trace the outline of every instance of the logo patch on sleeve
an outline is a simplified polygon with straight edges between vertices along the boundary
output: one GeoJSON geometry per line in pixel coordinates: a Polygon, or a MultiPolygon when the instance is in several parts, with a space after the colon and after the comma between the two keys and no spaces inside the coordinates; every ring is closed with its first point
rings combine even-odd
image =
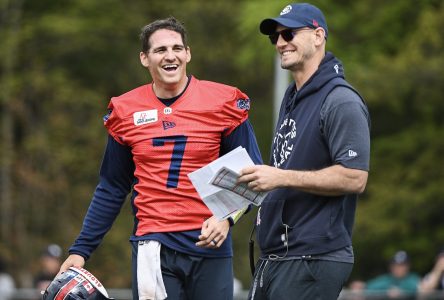
{"type": "Polygon", "coordinates": [[[107,114],[103,117],[103,121],[106,123],[108,120],[112,112],[112,109],[109,109],[107,114]]]}
{"type": "Polygon", "coordinates": [[[250,99],[238,99],[237,102],[237,107],[240,109],[249,110],[250,108],[250,99]]]}
{"type": "Polygon", "coordinates": [[[156,122],[158,119],[158,114],[157,110],[147,110],[149,111],[145,111],[135,112],[133,115],[134,125],[138,126],[150,123],[156,122]]]}
{"type": "Polygon", "coordinates": [[[356,152],[352,150],[348,150],[348,156],[350,157],[354,157],[358,156],[357,152],[356,152]]]}

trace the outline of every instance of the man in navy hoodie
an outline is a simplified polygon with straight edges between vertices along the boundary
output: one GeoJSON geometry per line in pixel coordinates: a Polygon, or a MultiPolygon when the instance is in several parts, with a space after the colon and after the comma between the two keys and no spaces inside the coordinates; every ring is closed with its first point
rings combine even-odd
{"type": "Polygon", "coordinates": [[[364,191],[368,178],[370,147],[370,118],[366,105],[358,92],[345,81],[342,64],[333,54],[325,51],[328,29],[323,13],[315,6],[305,3],[287,5],[278,17],[262,20],[259,31],[269,37],[281,58],[281,67],[290,71],[294,80],[287,89],[281,106],[271,150],[270,166],[262,165],[247,168],[242,170],[239,182],[248,182],[249,187],[257,191],[270,191],[259,210],[256,223],[257,237],[261,252],[250,291],[249,299],[288,299],[309,300],[318,299],[329,300],[337,298],[353,267],[354,257],[351,239],[357,196],[364,191]]]}

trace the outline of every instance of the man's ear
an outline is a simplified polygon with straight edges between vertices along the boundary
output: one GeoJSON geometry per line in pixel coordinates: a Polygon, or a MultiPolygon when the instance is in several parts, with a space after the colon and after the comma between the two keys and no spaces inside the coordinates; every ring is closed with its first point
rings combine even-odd
{"type": "Polygon", "coordinates": [[[139,57],[140,55],[140,61],[143,66],[147,68],[149,67],[149,64],[147,54],[144,52],[140,52],[139,57]]]}
{"type": "Polygon", "coordinates": [[[187,60],[186,60],[188,64],[191,60],[191,51],[189,46],[187,46],[187,51],[186,49],[187,55],[187,60]]]}
{"type": "Polygon", "coordinates": [[[316,44],[320,44],[319,45],[325,42],[325,32],[323,28],[321,27],[319,27],[315,29],[316,39],[316,44]]]}

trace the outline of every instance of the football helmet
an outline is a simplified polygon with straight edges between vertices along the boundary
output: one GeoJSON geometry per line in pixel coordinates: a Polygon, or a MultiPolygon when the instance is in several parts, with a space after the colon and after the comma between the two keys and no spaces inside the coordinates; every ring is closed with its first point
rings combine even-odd
{"type": "Polygon", "coordinates": [[[97,300],[114,299],[109,297],[107,292],[104,287],[95,276],[85,269],[76,267],[70,267],[68,270],[55,277],[45,291],[42,291],[42,300],[97,300]]]}

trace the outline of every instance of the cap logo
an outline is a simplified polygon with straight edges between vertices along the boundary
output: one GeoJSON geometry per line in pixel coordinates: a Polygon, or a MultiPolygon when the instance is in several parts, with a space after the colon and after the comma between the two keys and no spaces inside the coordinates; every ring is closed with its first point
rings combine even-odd
{"type": "Polygon", "coordinates": [[[312,21],[313,26],[318,27],[319,27],[319,26],[318,22],[314,19],[312,21]]]}
{"type": "Polygon", "coordinates": [[[281,12],[280,15],[284,15],[290,13],[292,9],[292,6],[291,5],[287,5],[281,12]]]}

